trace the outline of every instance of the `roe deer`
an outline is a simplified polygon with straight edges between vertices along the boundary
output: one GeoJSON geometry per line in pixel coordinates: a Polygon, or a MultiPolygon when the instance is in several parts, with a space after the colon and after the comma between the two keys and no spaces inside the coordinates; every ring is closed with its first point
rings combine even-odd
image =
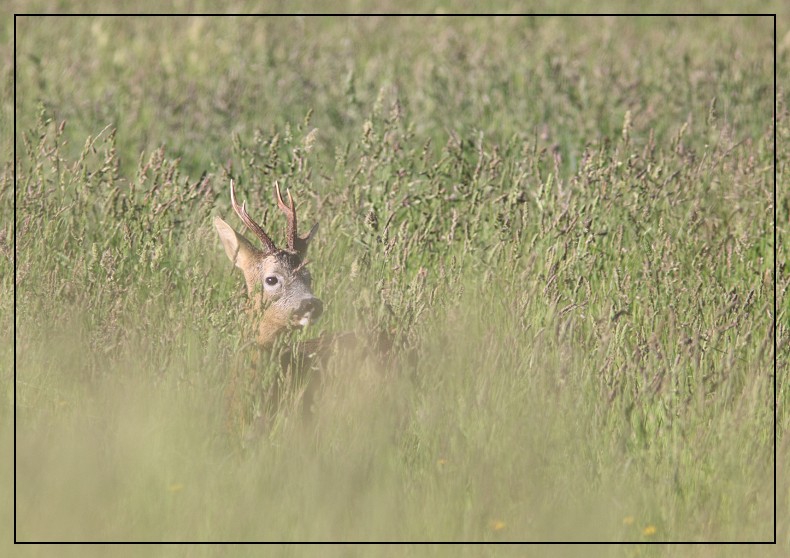
{"type": "MultiPolygon", "coordinates": [[[[278,336],[288,331],[310,325],[319,319],[323,311],[323,304],[312,292],[310,275],[305,257],[308,245],[318,227],[316,223],[305,238],[298,235],[296,210],[291,193],[287,190],[288,204],[282,198],[279,186],[275,181],[275,195],[278,207],[287,217],[286,247],[278,248],[261,226],[248,215],[245,204],[239,205],[236,200],[233,180],[230,184],[231,205],[240,219],[261,240],[263,251],[257,248],[218,216],[213,220],[228,259],[244,274],[249,298],[249,318],[255,333],[255,342],[262,351],[270,350],[278,336]]],[[[327,335],[301,342],[292,347],[284,347],[279,356],[284,375],[271,385],[264,402],[270,412],[283,402],[284,393],[295,382],[303,380],[306,373],[315,363],[323,363],[340,341],[349,347],[354,340],[350,334],[327,335]]],[[[253,367],[235,367],[229,388],[230,420],[244,431],[254,421],[254,427],[244,438],[249,439],[261,433],[267,418],[263,413],[252,419],[249,415],[254,402],[247,400],[261,389],[257,369],[259,353],[253,353],[253,367]]],[[[307,381],[302,400],[303,410],[308,412],[316,389],[315,382],[307,381]]]]}
{"type": "Polygon", "coordinates": [[[230,192],[232,207],[241,220],[262,242],[264,249],[259,251],[244,236],[237,232],[219,216],[215,217],[214,222],[226,253],[231,262],[243,272],[251,305],[250,311],[257,317],[256,339],[259,346],[270,347],[278,335],[290,329],[307,326],[315,322],[322,315],[323,303],[312,294],[310,273],[306,268],[305,257],[308,245],[317,228],[317,223],[306,237],[298,237],[297,218],[293,199],[287,190],[289,205],[285,204],[280,193],[279,184],[275,183],[275,190],[278,207],[287,216],[287,246],[279,249],[258,223],[248,216],[244,202],[240,207],[236,201],[233,181],[230,180],[230,192]]]}

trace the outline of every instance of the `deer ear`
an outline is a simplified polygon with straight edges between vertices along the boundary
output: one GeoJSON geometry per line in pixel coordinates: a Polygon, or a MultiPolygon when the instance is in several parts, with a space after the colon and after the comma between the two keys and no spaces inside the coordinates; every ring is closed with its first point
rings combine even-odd
{"type": "Polygon", "coordinates": [[[294,243],[296,252],[302,257],[306,256],[307,249],[310,242],[316,233],[319,227],[319,223],[317,221],[311,229],[307,236],[301,238],[297,237],[294,243]]]}
{"type": "Polygon", "coordinates": [[[226,254],[231,262],[237,267],[246,272],[256,258],[259,252],[244,236],[237,232],[221,218],[217,216],[214,219],[214,224],[224,248],[226,254]]]}

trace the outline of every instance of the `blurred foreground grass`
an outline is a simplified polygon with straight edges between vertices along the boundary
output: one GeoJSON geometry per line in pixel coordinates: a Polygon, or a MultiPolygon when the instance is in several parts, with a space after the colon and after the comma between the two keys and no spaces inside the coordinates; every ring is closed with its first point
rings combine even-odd
{"type": "MultiPolygon", "coordinates": [[[[37,18],[18,21],[17,184],[13,190],[10,164],[3,169],[3,317],[11,314],[11,191],[17,203],[17,540],[621,540],[770,540],[773,535],[773,227],[772,21],[767,19],[208,19],[37,18]],[[396,340],[389,365],[345,353],[332,360],[311,421],[286,408],[263,441],[242,451],[225,429],[225,389],[242,340],[243,280],[231,270],[211,226],[211,215],[229,216],[228,175],[231,168],[251,209],[278,235],[283,225],[270,206],[274,178],[296,192],[302,222],[321,221],[321,233],[311,249],[313,283],[326,304],[325,317],[305,338],[323,331],[385,332],[396,340]]],[[[780,368],[787,365],[787,275],[780,275],[780,368]]],[[[13,385],[4,374],[3,424],[10,422],[13,385]]],[[[780,189],[780,239],[790,216],[787,189],[780,189]]],[[[777,109],[780,139],[789,133],[784,91],[777,109]]],[[[261,383],[276,374],[275,362],[261,365],[261,383]]],[[[787,482],[780,486],[780,513],[788,513],[787,482]]],[[[788,424],[787,406],[779,406],[780,435],[788,424]]],[[[645,554],[674,555],[672,547],[650,547],[645,554]]],[[[790,452],[780,440],[780,468],[790,452]]],[[[688,555],[711,556],[700,546],[688,555]]],[[[788,258],[780,243],[780,270],[788,258]]],[[[780,155],[780,184],[787,155],[780,155]]]]}

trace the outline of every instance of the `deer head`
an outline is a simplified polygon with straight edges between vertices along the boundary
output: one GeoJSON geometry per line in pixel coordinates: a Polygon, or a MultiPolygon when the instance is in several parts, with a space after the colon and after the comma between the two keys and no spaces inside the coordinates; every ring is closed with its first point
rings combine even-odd
{"type": "Polygon", "coordinates": [[[308,245],[317,228],[317,223],[306,237],[299,237],[297,231],[297,219],[294,202],[289,190],[287,193],[289,204],[285,204],[281,195],[279,185],[275,182],[275,191],[278,207],[287,217],[287,244],[285,248],[278,248],[260,225],[249,216],[244,203],[240,207],[236,201],[233,180],[230,181],[230,193],[233,209],[242,221],[261,240],[263,251],[257,248],[241,234],[237,232],[220,217],[215,217],[214,222],[226,254],[233,264],[243,272],[251,302],[251,311],[257,318],[256,328],[258,345],[270,346],[279,334],[291,329],[305,327],[315,322],[322,314],[323,304],[311,291],[311,276],[306,267],[305,257],[308,245]]]}

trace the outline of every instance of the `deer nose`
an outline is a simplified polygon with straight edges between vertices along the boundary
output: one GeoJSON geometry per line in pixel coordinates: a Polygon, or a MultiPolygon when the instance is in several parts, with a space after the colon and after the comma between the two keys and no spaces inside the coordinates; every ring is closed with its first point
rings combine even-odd
{"type": "Polygon", "coordinates": [[[298,312],[299,315],[305,316],[309,315],[312,321],[316,321],[321,315],[323,311],[323,302],[319,299],[314,297],[305,300],[300,305],[298,312]]]}

